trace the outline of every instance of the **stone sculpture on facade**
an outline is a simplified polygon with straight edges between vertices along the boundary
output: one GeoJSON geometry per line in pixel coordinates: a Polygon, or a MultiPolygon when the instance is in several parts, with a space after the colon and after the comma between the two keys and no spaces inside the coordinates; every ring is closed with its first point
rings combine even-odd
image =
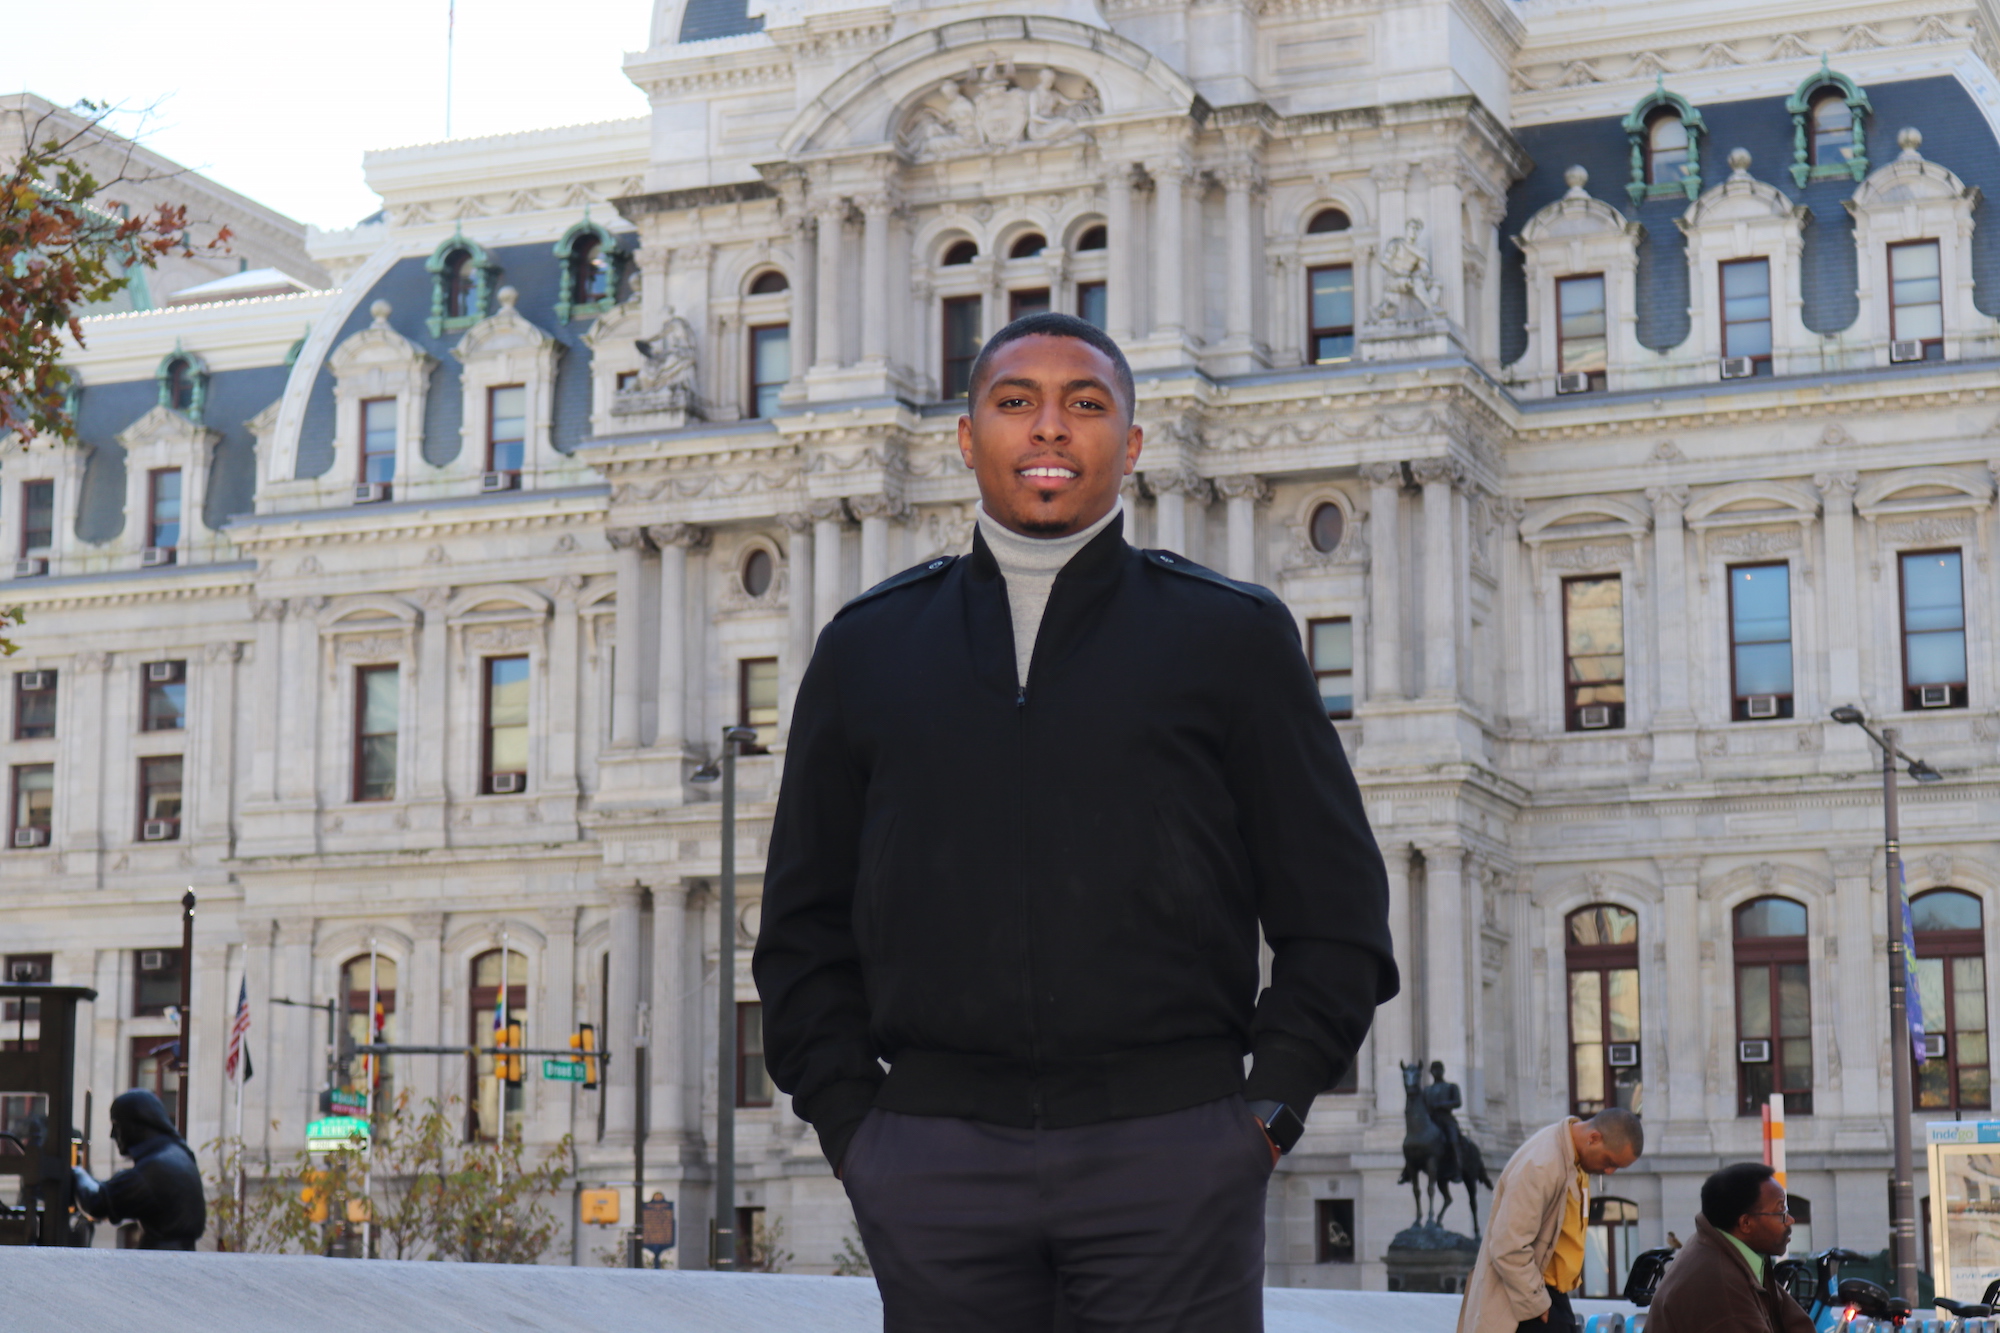
{"type": "Polygon", "coordinates": [[[612,412],[618,415],[675,411],[693,419],[700,416],[696,386],[696,351],[692,326],[681,316],[670,313],[657,338],[634,341],[644,360],[634,385],[617,393],[612,412]]]}
{"type": "Polygon", "coordinates": [[[1442,287],[1433,273],[1428,245],[1419,240],[1424,225],[1421,219],[1411,218],[1406,222],[1403,236],[1392,238],[1377,255],[1377,262],[1386,275],[1382,297],[1370,312],[1376,320],[1401,320],[1433,317],[1442,313],[1444,297],[1442,287]]]}
{"type": "Polygon", "coordinates": [[[1064,91],[1060,72],[1044,67],[1035,75],[1032,88],[1017,84],[1018,74],[1011,60],[991,57],[962,76],[945,80],[934,97],[915,108],[900,138],[905,149],[913,158],[934,159],[998,152],[1020,146],[1054,143],[1088,136],[1081,122],[1100,113],[1102,107],[1092,86],[1078,79],[1074,91],[1064,91]]]}

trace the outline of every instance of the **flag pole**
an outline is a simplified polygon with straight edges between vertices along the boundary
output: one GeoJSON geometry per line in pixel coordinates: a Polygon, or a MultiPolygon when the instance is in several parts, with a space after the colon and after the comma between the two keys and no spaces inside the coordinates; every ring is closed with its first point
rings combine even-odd
{"type": "MultiPolygon", "coordinates": [[[[363,1239],[363,1258],[372,1258],[372,1166],[373,1122],[375,1106],[374,1094],[378,1056],[371,1052],[367,1057],[364,1085],[364,1117],[370,1130],[363,1146],[363,1192],[364,1196],[363,1239]]],[[[379,992],[379,956],[376,936],[370,935],[369,1005],[365,1026],[371,1046],[380,1041],[380,1035],[375,1029],[379,992]]]]}
{"type": "MultiPolygon", "coordinates": [[[[236,1032],[235,1041],[239,1048],[239,1057],[237,1062],[234,1116],[234,1134],[237,1156],[235,1178],[236,1225],[240,1244],[243,1233],[243,1217],[245,1186],[243,1127],[243,1098],[248,1046],[241,1032],[236,1032]]],[[[247,954],[244,975],[240,982],[239,1012],[247,1006],[247,954]]],[[[232,1015],[232,1032],[237,1030],[237,1015],[232,1015]]]]}

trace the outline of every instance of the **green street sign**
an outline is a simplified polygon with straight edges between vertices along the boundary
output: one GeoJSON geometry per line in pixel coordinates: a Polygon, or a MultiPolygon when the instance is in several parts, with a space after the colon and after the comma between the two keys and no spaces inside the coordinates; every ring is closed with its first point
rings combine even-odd
{"type": "Polygon", "coordinates": [[[585,1069],[582,1061],[562,1058],[548,1058],[543,1061],[543,1077],[550,1080],[580,1082],[585,1080],[585,1069]]]}
{"type": "Polygon", "coordinates": [[[370,1136],[371,1126],[367,1120],[353,1117],[333,1116],[310,1121],[306,1128],[307,1150],[314,1152],[324,1152],[352,1146],[356,1137],[365,1142],[370,1136]]]}
{"type": "Polygon", "coordinates": [[[337,1088],[321,1093],[321,1112],[327,1116],[362,1116],[367,1108],[367,1097],[364,1092],[337,1088]]]}

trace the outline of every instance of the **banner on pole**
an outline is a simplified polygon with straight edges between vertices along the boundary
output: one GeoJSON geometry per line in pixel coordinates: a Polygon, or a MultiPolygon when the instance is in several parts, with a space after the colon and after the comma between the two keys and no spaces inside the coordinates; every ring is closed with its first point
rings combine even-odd
{"type": "Polygon", "coordinates": [[[1897,865],[1897,890],[1900,896],[1903,953],[1905,962],[1905,982],[1906,1011],[1914,1061],[1918,1064],[1925,1062],[1925,1023],[1920,989],[1918,984],[1912,913],[1907,888],[1907,878],[1900,856],[1897,865]]]}

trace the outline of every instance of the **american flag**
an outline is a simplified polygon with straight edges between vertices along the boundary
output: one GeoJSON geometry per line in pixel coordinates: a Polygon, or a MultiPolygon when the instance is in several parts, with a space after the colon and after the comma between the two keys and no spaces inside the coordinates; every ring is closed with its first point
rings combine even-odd
{"type": "Polygon", "coordinates": [[[235,1078],[240,1057],[243,1070],[242,1078],[246,1083],[254,1074],[249,1051],[243,1042],[251,1023],[247,994],[247,977],[240,983],[239,1000],[230,1035],[225,1066],[226,1077],[235,1078]]]}

